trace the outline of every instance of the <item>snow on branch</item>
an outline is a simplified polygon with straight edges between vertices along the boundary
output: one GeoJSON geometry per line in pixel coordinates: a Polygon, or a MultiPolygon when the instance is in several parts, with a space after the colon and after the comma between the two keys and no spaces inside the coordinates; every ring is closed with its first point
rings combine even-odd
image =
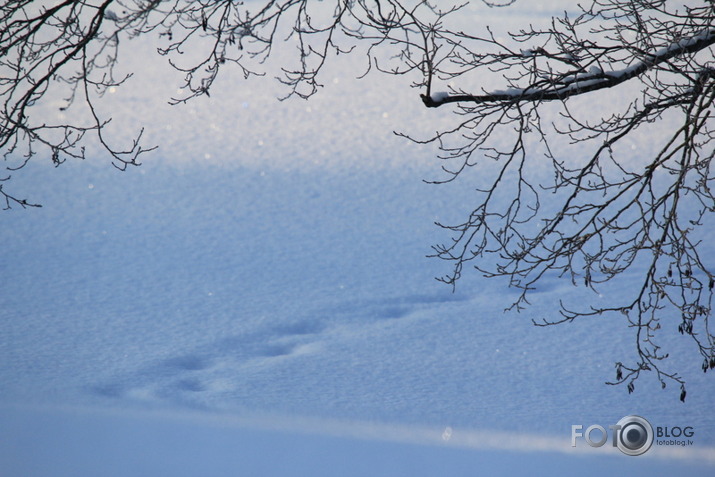
{"type": "MultiPolygon", "coordinates": [[[[644,54],[642,59],[625,68],[607,72],[595,67],[585,73],[574,74],[552,80],[545,86],[532,86],[525,88],[511,88],[504,90],[497,90],[481,95],[457,94],[452,95],[444,92],[434,93],[430,95],[421,94],[422,102],[428,107],[438,107],[444,104],[462,102],[487,103],[497,103],[521,101],[526,102],[562,100],[574,96],[606,88],[610,88],[636,77],[656,66],[664,63],[676,57],[696,52],[708,47],[715,43],[715,28],[706,28],[694,35],[683,39],[653,53],[644,54]]],[[[534,52],[530,51],[523,56],[534,56],[534,52]]]]}

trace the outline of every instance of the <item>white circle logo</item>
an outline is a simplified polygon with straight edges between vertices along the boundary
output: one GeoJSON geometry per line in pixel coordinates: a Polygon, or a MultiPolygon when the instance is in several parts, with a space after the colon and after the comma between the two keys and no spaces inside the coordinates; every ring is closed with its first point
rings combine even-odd
{"type": "Polygon", "coordinates": [[[618,448],[626,455],[635,456],[641,455],[648,451],[652,445],[653,441],[653,429],[650,423],[644,418],[639,416],[631,415],[623,418],[617,423],[616,432],[616,443],[618,448]]]}

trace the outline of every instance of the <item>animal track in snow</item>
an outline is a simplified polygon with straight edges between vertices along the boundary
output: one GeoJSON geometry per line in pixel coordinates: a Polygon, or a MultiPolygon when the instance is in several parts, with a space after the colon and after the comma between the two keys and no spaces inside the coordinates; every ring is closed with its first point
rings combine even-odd
{"type": "Polygon", "coordinates": [[[189,354],[168,359],[165,363],[167,367],[182,371],[196,371],[205,369],[211,366],[210,360],[202,356],[189,354]]]}
{"type": "Polygon", "coordinates": [[[345,301],[292,320],[276,318],[256,321],[255,327],[246,332],[229,336],[195,347],[175,356],[161,359],[142,368],[92,388],[93,394],[101,397],[146,402],[166,402],[195,407],[210,407],[227,400],[234,400],[245,392],[242,387],[255,376],[279,375],[285,366],[297,359],[307,359],[320,354],[322,347],[337,339],[338,335],[348,336],[358,330],[364,330],[401,320],[419,317],[419,312],[445,306],[452,302],[465,301],[460,295],[442,294],[438,295],[411,295],[364,300],[345,301]]]}

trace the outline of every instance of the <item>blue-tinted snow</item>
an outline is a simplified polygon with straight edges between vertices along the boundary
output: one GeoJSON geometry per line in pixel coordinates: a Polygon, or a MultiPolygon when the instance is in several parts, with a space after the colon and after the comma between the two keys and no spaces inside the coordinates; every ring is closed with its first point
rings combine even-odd
{"type": "MultiPolygon", "coordinates": [[[[380,78],[354,82],[351,74],[336,67],[326,90],[309,102],[275,102],[276,90],[235,87],[231,76],[211,95],[177,110],[150,102],[153,94],[167,96],[161,73],[150,69],[137,77],[142,89],[118,91],[112,109],[127,132],[148,123],[147,136],[163,146],[140,167],[119,174],[99,156],[80,164],[32,164],[11,183],[45,207],[3,213],[0,343],[0,456],[12,475],[73,475],[81,462],[84,475],[231,475],[240,464],[246,475],[432,475],[442,470],[465,476],[485,467],[493,475],[529,474],[556,464],[565,473],[627,469],[642,476],[692,463],[690,475],[707,475],[715,441],[715,420],[712,415],[713,377],[701,374],[690,341],[677,335],[664,344],[683,357],[671,362],[688,379],[689,398],[681,405],[677,388],[663,390],[651,375],[639,381],[634,394],[603,384],[614,377],[613,361],[631,359],[634,336],[619,316],[606,316],[551,328],[533,328],[531,319],[555,318],[558,299],[576,303],[600,298],[564,280],[548,276],[531,297],[533,306],[520,314],[502,312],[517,295],[503,283],[468,274],[455,292],[432,279],[448,271],[444,264],[425,258],[431,244],[449,239],[432,222],[458,220],[469,210],[474,184],[468,181],[442,187],[421,182],[440,175],[433,149],[413,146],[392,135],[391,130],[428,132],[449,121],[449,110],[428,111],[400,80],[380,78]],[[671,448],[655,448],[648,458],[625,458],[602,449],[570,448],[571,425],[612,424],[628,414],[640,414],[659,426],[695,426],[695,446],[678,457],[671,448]],[[284,467],[275,456],[277,448],[293,461],[284,467]]],[[[624,291],[608,289],[602,300],[624,291]]]]}

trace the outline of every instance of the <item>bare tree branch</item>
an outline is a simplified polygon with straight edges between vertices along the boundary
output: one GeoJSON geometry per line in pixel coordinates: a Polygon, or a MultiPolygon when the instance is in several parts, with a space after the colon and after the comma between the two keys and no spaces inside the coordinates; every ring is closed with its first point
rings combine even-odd
{"type": "Polygon", "coordinates": [[[487,277],[505,277],[522,292],[512,307],[521,310],[528,305],[528,295],[550,273],[555,272],[593,290],[612,281],[633,292],[622,302],[624,293],[579,310],[562,303],[561,318],[538,321],[539,325],[551,325],[606,313],[621,313],[635,331],[636,364],[630,367],[618,362],[615,384],[626,383],[629,393],[643,370],[653,371],[664,388],[670,380],[681,386],[681,400],[685,398],[685,382],[678,374],[665,370],[662,363],[669,355],[656,342],[663,323],[672,323],[671,315],[680,316],[677,331],[692,338],[701,356],[704,372],[715,367],[715,338],[709,322],[712,308],[713,271],[698,251],[703,242],[697,231],[715,209],[710,164],[714,153],[712,111],[715,90],[713,6],[710,1],[678,10],[663,2],[595,1],[577,17],[554,19],[550,28],[523,30],[512,35],[510,46],[490,35],[479,37],[456,31],[444,36],[454,47],[445,67],[433,74],[454,84],[482,74],[498,72],[506,81],[506,89],[473,94],[453,86],[450,92],[434,93],[428,88],[420,97],[428,108],[454,104],[461,119],[455,128],[417,142],[438,144],[448,177],[441,182],[451,182],[486,156],[496,161],[498,170],[481,190],[477,206],[463,223],[441,226],[452,233],[451,242],[434,246],[434,256],[452,263],[452,272],[439,279],[455,287],[469,261],[487,277]],[[597,117],[580,110],[583,103],[571,104],[580,96],[593,99],[632,81],[639,83],[640,95],[629,89],[619,110],[608,117],[597,117]],[[681,124],[671,131],[661,128],[653,139],[661,149],[652,156],[633,160],[624,143],[666,117],[681,124]],[[554,184],[536,183],[529,165],[537,160],[526,152],[527,136],[535,133],[553,167],[554,184]],[[576,145],[591,146],[593,153],[585,158],[563,157],[550,144],[561,135],[576,145]],[[555,102],[562,122],[544,125],[540,111],[555,102]],[[490,144],[508,135],[513,138],[509,149],[490,144]],[[642,279],[637,285],[631,281],[635,269],[642,279]],[[550,207],[544,207],[543,194],[548,194],[550,207]],[[528,50],[515,45],[530,43],[528,50]],[[497,254],[496,264],[487,260],[497,254]]]}

